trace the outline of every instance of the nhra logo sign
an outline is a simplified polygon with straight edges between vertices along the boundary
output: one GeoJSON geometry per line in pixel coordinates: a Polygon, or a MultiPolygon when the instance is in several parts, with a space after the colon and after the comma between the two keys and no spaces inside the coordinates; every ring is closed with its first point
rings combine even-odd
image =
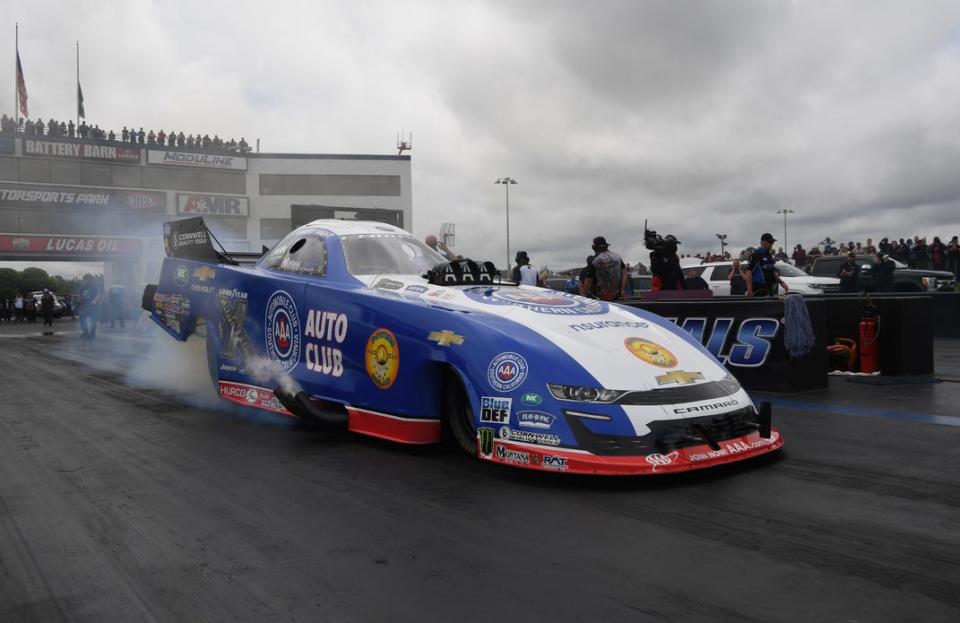
{"type": "Polygon", "coordinates": [[[228,216],[249,217],[249,198],[241,197],[218,195],[177,194],[178,214],[201,215],[228,216]]]}
{"type": "Polygon", "coordinates": [[[268,301],[265,314],[265,339],[267,352],[271,359],[279,364],[284,371],[289,371],[297,365],[300,359],[301,329],[297,309],[290,295],[283,291],[276,291],[268,301]]]}

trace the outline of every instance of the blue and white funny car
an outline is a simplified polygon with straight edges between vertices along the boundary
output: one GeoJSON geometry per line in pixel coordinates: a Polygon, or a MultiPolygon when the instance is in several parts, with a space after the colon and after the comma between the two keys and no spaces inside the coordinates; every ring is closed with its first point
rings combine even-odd
{"type": "Polygon", "coordinates": [[[422,444],[442,441],[445,429],[466,452],[485,460],[532,469],[601,474],[640,474],[682,471],[745,459],[776,450],[784,443],[770,421],[769,407],[757,408],[740,385],[704,347],[673,323],[645,311],[550,290],[498,282],[492,263],[449,262],[403,230],[383,223],[320,220],[296,229],[251,265],[241,265],[234,257],[215,251],[201,218],[165,224],[166,255],[159,284],[146,288],[143,304],[157,324],[179,341],[205,331],[209,372],[221,398],[244,405],[313,420],[401,443],[422,444]]]}

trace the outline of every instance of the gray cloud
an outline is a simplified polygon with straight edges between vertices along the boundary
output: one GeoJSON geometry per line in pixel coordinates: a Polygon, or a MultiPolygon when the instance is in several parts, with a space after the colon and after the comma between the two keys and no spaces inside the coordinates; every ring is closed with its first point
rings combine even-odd
{"type": "Polygon", "coordinates": [[[418,236],[435,231],[444,220],[458,223],[458,251],[497,260],[505,256],[503,189],[492,180],[510,174],[521,182],[511,189],[511,243],[526,248],[536,262],[562,267],[582,261],[592,236],[603,233],[631,262],[644,256],[641,239],[644,218],[660,231],[677,233],[686,253],[716,249],[715,231],[727,233],[734,248],[753,244],[764,230],[783,234],[777,208],[794,208],[789,239],[807,245],[828,235],[835,239],[960,233],[960,109],[960,7],[954,2],[716,2],[637,1],[435,2],[116,2],[92,0],[76,7],[51,0],[37,0],[11,10],[22,25],[21,47],[34,116],[68,118],[73,112],[73,41],[81,39],[83,82],[90,119],[105,127],[141,126],[262,139],[266,151],[390,153],[397,130],[413,130],[414,218],[418,236]]]}

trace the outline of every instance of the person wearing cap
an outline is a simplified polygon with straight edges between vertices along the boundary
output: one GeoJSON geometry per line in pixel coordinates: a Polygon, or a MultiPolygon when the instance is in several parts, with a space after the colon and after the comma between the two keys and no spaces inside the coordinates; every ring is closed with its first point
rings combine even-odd
{"type": "Polygon", "coordinates": [[[848,252],[846,261],[841,266],[837,275],[840,280],[840,291],[844,293],[856,293],[858,290],[858,284],[860,269],[856,262],[856,254],[853,252],[848,252]]]}
{"type": "Polygon", "coordinates": [[[581,290],[590,296],[605,300],[620,300],[626,298],[625,290],[628,276],[625,264],[619,255],[609,250],[609,246],[604,236],[598,236],[593,239],[592,246],[594,254],[582,275],[581,284],[581,290]]]}
{"type": "Polygon", "coordinates": [[[515,257],[516,265],[512,272],[513,281],[520,285],[541,286],[539,275],[536,270],[531,266],[529,257],[526,251],[518,251],[515,257]]]}
{"type": "Polygon", "coordinates": [[[747,297],[764,296],[777,296],[779,287],[783,287],[784,293],[790,289],[780,278],[780,274],[776,267],[776,262],[771,251],[776,240],[770,233],[764,233],[761,237],[760,246],[752,252],[747,268],[741,267],[747,286],[747,297]]]}

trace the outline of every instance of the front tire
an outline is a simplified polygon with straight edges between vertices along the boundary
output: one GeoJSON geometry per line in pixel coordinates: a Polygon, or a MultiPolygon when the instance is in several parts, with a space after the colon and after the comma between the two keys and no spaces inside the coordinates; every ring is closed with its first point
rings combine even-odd
{"type": "Polygon", "coordinates": [[[447,429],[457,444],[470,456],[477,456],[477,435],[474,417],[465,388],[456,373],[451,371],[447,373],[444,395],[444,408],[445,416],[444,420],[447,429]]]}

